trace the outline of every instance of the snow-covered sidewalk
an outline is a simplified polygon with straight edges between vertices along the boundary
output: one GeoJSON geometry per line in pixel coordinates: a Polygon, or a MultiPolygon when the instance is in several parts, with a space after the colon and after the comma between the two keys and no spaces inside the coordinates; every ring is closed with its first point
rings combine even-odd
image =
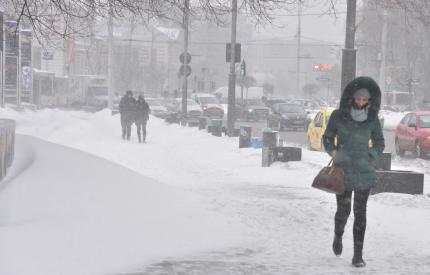
{"type": "MultiPolygon", "coordinates": [[[[220,222],[231,223],[233,228],[240,222],[241,238],[240,243],[233,243],[229,246],[218,246],[206,245],[206,250],[191,254],[183,252],[165,254],[167,263],[147,267],[147,259],[143,256],[141,265],[132,265],[121,273],[143,271],[147,274],[165,274],[172,268],[184,273],[201,272],[195,274],[235,274],[243,272],[250,274],[340,274],[357,272],[361,274],[413,274],[430,272],[430,236],[427,232],[430,225],[430,198],[426,196],[415,196],[396,194],[381,194],[370,197],[368,208],[368,225],[364,254],[369,266],[362,270],[356,270],[350,267],[352,252],[352,216],[347,226],[343,254],[339,259],[333,256],[331,250],[335,201],[333,196],[310,188],[310,184],[317,171],[328,162],[328,157],[322,153],[303,150],[303,162],[278,163],[269,168],[261,168],[261,151],[253,149],[238,149],[237,138],[216,138],[194,128],[185,128],[175,125],[168,126],[162,121],[151,117],[148,126],[148,144],[137,144],[134,132],[132,142],[120,141],[119,117],[103,112],[94,114],[47,110],[34,113],[15,113],[7,110],[0,114],[18,120],[16,131],[85,151],[129,168],[139,173],[175,188],[179,188],[199,198],[203,196],[206,207],[223,217],[220,222]]],[[[393,161],[393,167],[410,169],[430,173],[429,161],[415,160],[411,161],[393,161]]],[[[429,193],[428,173],[425,175],[425,193],[429,193]]],[[[143,245],[136,245],[133,249],[149,249],[143,245]]],[[[80,266],[85,268],[86,262],[76,262],[80,266]]],[[[56,253],[45,248],[44,253],[56,253]]],[[[189,226],[200,226],[196,222],[189,226]]]]}

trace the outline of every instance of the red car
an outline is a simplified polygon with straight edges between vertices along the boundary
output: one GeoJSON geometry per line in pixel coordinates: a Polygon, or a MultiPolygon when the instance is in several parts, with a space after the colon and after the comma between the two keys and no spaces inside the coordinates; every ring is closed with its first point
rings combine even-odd
{"type": "Polygon", "coordinates": [[[413,152],[416,157],[420,157],[425,158],[430,152],[430,111],[423,112],[414,112],[406,114],[401,121],[397,127],[395,133],[395,145],[396,153],[401,156],[404,156],[405,151],[409,151],[413,152]]]}

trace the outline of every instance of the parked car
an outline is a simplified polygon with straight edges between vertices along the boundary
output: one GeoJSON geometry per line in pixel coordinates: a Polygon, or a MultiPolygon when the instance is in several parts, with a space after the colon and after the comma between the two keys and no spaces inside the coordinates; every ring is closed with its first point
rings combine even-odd
{"type": "Polygon", "coordinates": [[[321,106],[318,102],[314,100],[304,99],[295,99],[290,102],[291,103],[298,104],[304,107],[305,110],[310,112],[313,111],[318,110],[321,108],[325,107],[326,106],[321,106]]]}
{"type": "Polygon", "coordinates": [[[193,99],[200,105],[203,111],[203,115],[207,117],[214,118],[223,118],[224,114],[224,110],[218,99],[215,95],[203,93],[195,93],[190,97],[193,99]]]}
{"type": "MultiPolygon", "coordinates": [[[[188,124],[197,126],[199,124],[199,120],[202,115],[203,115],[203,112],[199,104],[198,104],[192,99],[187,99],[187,122],[188,124]]],[[[173,122],[179,122],[183,116],[182,113],[182,98],[174,98],[172,99],[166,99],[164,100],[164,104],[170,113],[172,114],[169,115],[176,118],[169,119],[173,122]]]]}
{"type": "Polygon", "coordinates": [[[333,111],[333,109],[321,109],[316,115],[309,125],[307,133],[308,145],[308,149],[313,150],[324,151],[324,149],[322,137],[327,127],[328,122],[331,115],[333,111]]]}
{"type": "Polygon", "coordinates": [[[169,113],[169,112],[166,107],[162,105],[162,99],[156,98],[145,98],[145,100],[148,104],[150,108],[151,112],[151,114],[157,117],[164,119],[169,113]]]}
{"type": "Polygon", "coordinates": [[[270,98],[272,99],[267,99],[264,103],[266,107],[271,108],[274,104],[281,103],[287,103],[288,101],[284,99],[276,98],[270,98]]]}
{"type": "Polygon", "coordinates": [[[302,106],[298,104],[288,103],[278,103],[272,106],[271,111],[267,119],[267,126],[275,130],[281,131],[284,129],[292,129],[296,130],[300,128],[307,131],[310,121],[308,115],[306,111],[302,106]]]}
{"type": "Polygon", "coordinates": [[[240,99],[237,99],[237,103],[236,107],[240,116],[243,120],[250,121],[261,121],[259,120],[267,119],[269,112],[269,108],[264,105],[263,101],[259,98],[249,98],[244,100],[244,102],[241,102],[240,99]]]}
{"type": "Polygon", "coordinates": [[[400,156],[404,156],[405,151],[409,151],[413,153],[416,157],[420,157],[425,158],[430,152],[430,114],[429,110],[424,112],[414,112],[406,114],[399,123],[396,128],[395,135],[395,147],[396,153],[400,156]]]}

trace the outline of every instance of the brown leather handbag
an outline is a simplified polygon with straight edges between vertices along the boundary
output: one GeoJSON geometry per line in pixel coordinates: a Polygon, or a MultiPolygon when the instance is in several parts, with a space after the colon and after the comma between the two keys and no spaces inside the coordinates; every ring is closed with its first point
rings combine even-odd
{"type": "Polygon", "coordinates": [[[345,183],[345,177],[344,172],[342,168],[338,166],[332,166],[333,158],[327,166],[322,169],[315,178],[312,183],[312,187],[331,193],[337,194],[341,194],[345,192],[346,188],[345,183]]]}

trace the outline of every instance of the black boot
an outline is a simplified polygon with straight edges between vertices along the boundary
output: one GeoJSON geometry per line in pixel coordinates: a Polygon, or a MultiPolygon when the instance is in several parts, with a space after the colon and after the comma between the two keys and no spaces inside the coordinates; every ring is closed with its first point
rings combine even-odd
{"type": "Polygon", "coordinates": [[[342,253],[343,246],[342,243],[342,237],[340,237],[335,234],[332,247],[333,251],[336,256],[340,256],[342,253]]]}
{"type": "Polygon", "coordinates": [[[366,264],[363,259],[362,256],[362,252],[357,251],[353,253],[355,254],[354,255],[352,259],[352,265],[355,267],[365,267],[366,265],[366,264]]]}

